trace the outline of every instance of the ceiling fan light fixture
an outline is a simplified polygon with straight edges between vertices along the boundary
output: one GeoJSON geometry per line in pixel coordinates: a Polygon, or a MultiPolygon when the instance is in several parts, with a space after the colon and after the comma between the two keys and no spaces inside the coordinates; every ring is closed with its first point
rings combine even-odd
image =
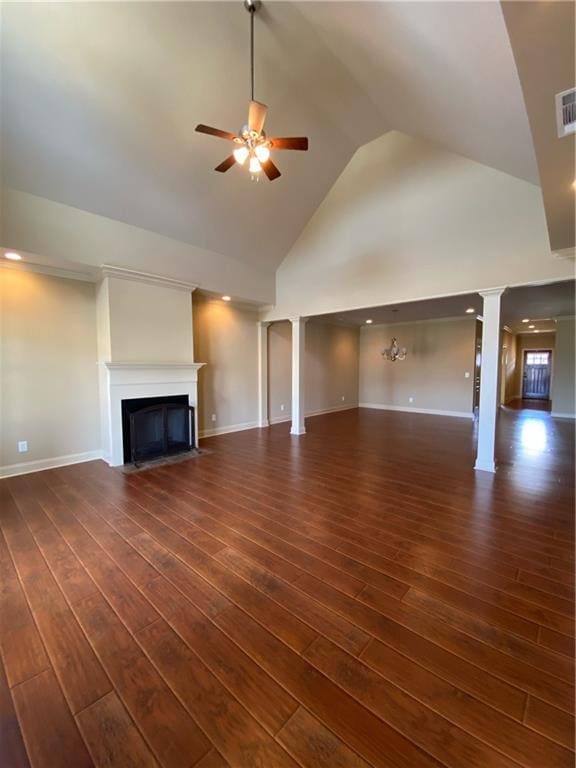
{"type": "Polygon", "coordinates": [[[268,109],[267,105],[255,99],[254,79],[254,20],[256,13],[262,5],[261,0],[244,0],[244,6],[250,17],[250,97],[247,122],[238,135],[202,124],[196,126],[197,132],[234,142],[237,146],[214,170],[220,173],[226,173],[235,163],[244,166],[249,157],[249,172],[253,181],[258,181],[262,170],[269,181],[274,181],[282,174],[271,159],[271,149],[308,151],[308,137],[289,137],[267,138],[264,127],[268,109]]]}
{"type": "Polygon", "coordinates": [[[244,164],[249,155],[249,151],[247,147],[241,146],[234,150],[233,154],[236,162],[241,165],[244,164]]]}
{"type": "Polygon", "coordinates": [[[249,166],[249,170],[251,174],[255,174],[261,172],[262,168],[261,164],[258,158],[254,154],[250,159],[249,166]]]}
{"type": "Polygon", "coordinates": [[[259,162],[263,163],[269,160],[270,156],[270,150],[267,145],[263,144],[259,144],[255,149],[255,154],[259,162]]]}

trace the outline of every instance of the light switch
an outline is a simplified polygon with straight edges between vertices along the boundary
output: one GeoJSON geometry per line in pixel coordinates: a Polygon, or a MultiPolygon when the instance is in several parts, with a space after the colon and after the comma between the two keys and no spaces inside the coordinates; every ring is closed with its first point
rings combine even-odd
{"type": "Polygon", "coordinates": [[[18,451],[19,453],[23,453],[28,452],[28,442],[26,441],[19,441],[18,444],[18,451]]]}

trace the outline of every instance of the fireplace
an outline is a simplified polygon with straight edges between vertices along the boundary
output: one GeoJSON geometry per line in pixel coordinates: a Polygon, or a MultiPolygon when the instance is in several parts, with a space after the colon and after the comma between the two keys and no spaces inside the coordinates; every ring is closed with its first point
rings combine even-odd
{"type": "Polygon", "coordinates": [[[121,403],[122,413],[123,463],[137,463],[190,450],[196,445],[194,430],[194,408],[189,405],[188,395],[174,395],[168,396],[124,399],[121,403]]]}

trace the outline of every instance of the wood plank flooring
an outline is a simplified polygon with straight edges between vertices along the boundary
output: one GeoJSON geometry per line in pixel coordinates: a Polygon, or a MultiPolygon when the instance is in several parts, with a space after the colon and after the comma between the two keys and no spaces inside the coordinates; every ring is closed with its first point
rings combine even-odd
{"type": "Polygon", "coordinates": [[[466,420],[359,409],[308,419],[306,436],[290,437],[287,424],[204,440],[208,453],[191,460],[127,475],[98,461],[0,481],[0,609],[2,765],[8,768],[80,768],[84,766],[189,768],[568,768],[574,765],[574,426],[538,411],[503,411],[498,424],[498,474],[473,473],[474,426],[466,420]]]}

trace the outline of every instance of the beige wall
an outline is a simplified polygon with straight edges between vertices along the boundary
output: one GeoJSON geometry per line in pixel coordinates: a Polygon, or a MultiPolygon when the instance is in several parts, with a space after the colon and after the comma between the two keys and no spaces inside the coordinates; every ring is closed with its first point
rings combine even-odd
{"type": "MultiPolygon", "coordinates": [[[[305,414],[307,415],[358,405],[358,375],[359,331],[355,328],[333,325],[313,320],[306,322],[305,339],[305,414]]],[[[269,328],[269,416],[272,422],[291,418],[291,325],[289,320],[272,324],[269,328]]]]}
{"type": "MultiPolygon", "coordinates": [[[[551,333],[533,334],[527,333],[525,334],[518,334],[516,338],[516,364],[512,390],[513,392],[512,398],[521,398],[522,394],[523,358],[525,350],[544,349],[555,349],[556,338],[556,333],[551,333]]],[[[552,354],[552,386],[553,384],[556,368],[556,353],[552,354]]]]}
{"type": "Polygon", "coordinates": [[[291,412],[291,348],[292,338],[290,321],[274,322],[268,329],[268,354],[269,376],[268,380],[269,394],[269,418],[272,422],[290,418],[291,412]]]}
{"type": "Polygon", "coordinates": [[[96,335],[96,308],[94,284],[36,274],[19,270],[0,269],[1,373],[0,466],[6,466],[98,451],[100,446],[96,335]],[[18,453],[17,442],[28,440],[29,452],[18,453]]]}
{"type": "Polygon", "coordinates": [[[258,400],[257,314],[253,311],[242,309],[224,302],[206,299],[195,295],[193,308],[195,359],[207,365],[199,371],[199,431],[203,433],[257,425],[258,400]],[[217,419],[212,421],[212,413],[217,419]]]}
{"type": "Polygon", "coordinates": [[[541,193],[537,186],[441,149],[437,146],[394,130],[359,148],[282,263],[276,276],[276,305],[267,314],[268,320],[323,313],[479,290],[483,288],[573,277],[573,265],[566,261],[551,258],[541,193]]]}
{"type": "Polygon", "coordinates": [[[575,318],[561,318],[557,318],[555,356],[552,383],[552,414],[575,416],[575,318]]]}
{"type": "Polygon", "coordinates": [[[310,320],[306,325],[305,392],[305,401],[306,415],[344,407],[357,406],[359,388],[359,329],[332,325],[310,320]]]}
{"type": "Polygon", "coordinates": [[[106,355],[100,359],[116,362],[193,362],[192,311],[192,294],[187,291],[156,285],[116,278],[106,278],[98,288],[99,351],[106,355]],[[109,338],[102,338],[100,331],[109,334],[109,338]]]}
{"type": "Polygon", "coordinates": [[[501,337],[501,363],[500,380],[501,404],[505,404],[516,397],[516,377],[517,351],[516,336],[511,332],[504,330],[501,337]]]}
{"type": "Polygon", "coordinates": [[[439,411],[472,415],[475,338],[475,319],[461,319],[387,325],[377,325],[362,327],[360,334],[360,404],[367,406],[384,406],[394,408],[439,411]],[[389,347],[393,336],[397,337],[399,346],[407,348],[407,359],[393,363],[384,359],[381,354],[383,349],[389,347]],[[466,371],[471,375],[465,379],[466,371]]]}

